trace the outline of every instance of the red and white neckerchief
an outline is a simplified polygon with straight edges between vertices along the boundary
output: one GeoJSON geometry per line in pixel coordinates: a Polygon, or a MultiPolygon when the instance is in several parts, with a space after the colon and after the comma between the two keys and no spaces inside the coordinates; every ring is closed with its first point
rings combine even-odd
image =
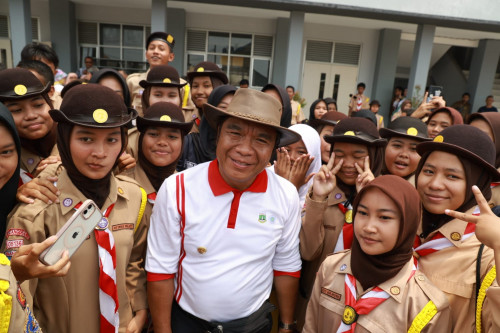
{"type": "Polygon", "coordinates": [[[498,186],[499,184],[500,186],[500,182],[494,182],[490,183],[490,188],[494,188],[498,186]]]}
{"type": "MultiPolygon", "coordinates": [[[[342,321],[336,333],[354,333],[359,315],[364,315],[369,313],[379,305],[389,298],[391,296],[385,291],[377,286],[356,300],[356,279],[350,274],[345,274],[345,306],[342,321]]],[[[414,264],[412,271],[408,279],[408,281],[415,275],[416,267],[414,264]]]]}
{"type": "Polygon", "coordinates": [[[147,198],[148,202],[153,205],[155,204],[155,199],[156,201],[157,193],[155,192],[153,192],[149,194],[148,193],[147,198]]]}
{"type": "MultiPolygon", "coordinates": [[[[119,328],[119,315],[118,311],[119,305],[116,281],[116,251],[114,238],[108,227],[109,223],[108,218],[115,204],[111,204],[103,213],[103,218],[98,224],[94,231],[95,238],[98,245],[99,261],[99,285],[100,321],[100,333],[117,333],[119,328]]],[[[79,209],[81,202],[75,206],[75,209],[79,209]]]]}
{"type": "Polygon", "coordinates": [[[34,177],[28,172],[22,169],[20,169],[20,181],[21,179],[20,185],[25,184],[31,181],[34,177]]]}
{"type": "MultiPolygon", "coordinates": [[[[441,233],[437,232],[430,240],[422,244],[419,236],[417,235],[414,242],[414,251],[421,257],[438,251],[453,246],[453,243],[441,233]]],[[[469,238],[475,234],[475,229],[476,225],[473,223],[468,223],[465,229],[463,236],[459,237],[462,242],[469,238]]],[[[472,215],[478,216],[480,212],[477,206],[472,215]]]]}
{"type": "Polygon", "coordinates": [[[360,111],[362,108],[362,106],[363,100],[361,95],[357,98],[356,111],[360,111]]]}
{"type": "Polygon", "coordinates": [[[353,234],[353,214],[352,210],[353,208],[350,202],[344,201],[343,203],[339,203],[338,206],[344,215],[344,224],[342,228],[341,232],[339,236],[333,253],[335,253],[346,250],[351,248],[354,235],[353,234]]]}

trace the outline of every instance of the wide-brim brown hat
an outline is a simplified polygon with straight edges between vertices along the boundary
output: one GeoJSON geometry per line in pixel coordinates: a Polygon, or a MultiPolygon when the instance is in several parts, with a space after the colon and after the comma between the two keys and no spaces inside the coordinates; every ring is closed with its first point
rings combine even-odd
{"type": "Polygon", "coordinates": [[[387,144],[387,140],[380,137],[375,124],[367,118],[347,118],[338,122],[334,129],[333,135],[329,136],[324,136],[325,141],[331,144],[338,142],[343,142],[354,143],[372,146],[384,146],[387,144]]]}
{"type": "Polygon", "coordinates": [[[144,111],[144,117],[137,117],[137,127],[140,132],[145,132],[148,127],[156,126],[174,128],[180,129],[184,135],[188,134],[193,126],[193,122],[184,122],[184,118],[182,110],[179,106],[169,102],[159,102],[152,105],[144,111]]]}
{"type": "Polygon", "coordinates": [[[228,84],[229,80],[225,73],[219,68],[219,66],[214,63],[210,62],[201,62],[195,66],[194,70],[187,73],[188,80],[191,84],[194,77],[204,76],[215,77],[219,78],[224,84],[228,84]]]}
{"type": "Polygon", "coordinates": [[[51,87],[52,82],[49,82],[44,86],[38,78],[30,71],[24,68],[13,68],[11,69],[7,69],[0,71],[0,100],[18,100],[48,93],[51,87]]]}
{"type": "Polygon", "coordinates": [[[282,107],[280,102],[268,94],[252,89],[238,89],[235,93],[233,98],[227,109],[223,110],[209,104],[203,104],[204,115],[212,128],[217,129],[220,120],[228,116],[237,118],[259,124],[271,127],[277,131],[280,135],[279,146],[284,146],[301,140],[301,136],[297,133],[286,128],[280,126],[280,122],[281,116],[280,112],[282,107]]]}
{"type": "Polygon", "coordinates": [[[324,125],[335,126],[340,120],[348,118],[349,117],[345,114],[337,111],[330,111],[326,113],[319,119],[313,119],[309,121],[309,125],[313,127],[313,128],[317,128],[324,125]]]}
{"type": "Polygon", "coordinates": [[[389,123],[388,127],[379,129],[379,133],[382,138],[388,139],[392,137],[402,137],[411,139],[419,141],[428,141],[432,140],[428,137],[426,124],[419,119],[411,117],[406,116],[404,117],[400,117],[389,123]]]}
{"type": "Polygon", "coordinates": [[[173,66],[167,65],[159,65],[161,66],[156,66],[149,71],[146,80],[142,80],[138,83],[141,87],[145,88],[149,86],[172,87],[181,87],[185,86],[188,82],[180,83],[180,78],[177,70],[173,66]]]}
{"type": "Polygon", "coordinates": [[[137,117],[137,111],[131,108],[127,108],[121,96],[109,88],[98,84],[81,84],[73,87],[67,92],[64,98],[59,110],[54,109],[49,111],[51,117],[57,122],[63,122],[87,127],[104,128],[109,128],[120,127],[126,125],[137,117]]]}
{"type": "Polygon", "coordinates": [[[431,142],[423,142],[417,145],[417,151],[419,155],[423,156],[426,152],[439,151],[447,152],[469,160],[474,164],[479,166],[492,175],[494,181],[500,180],[500,174],[494,166],[495,164],[496,150],[493,142],[487,134],[475,127],[468,125],[454,125],[444,129],[431,142]]]}

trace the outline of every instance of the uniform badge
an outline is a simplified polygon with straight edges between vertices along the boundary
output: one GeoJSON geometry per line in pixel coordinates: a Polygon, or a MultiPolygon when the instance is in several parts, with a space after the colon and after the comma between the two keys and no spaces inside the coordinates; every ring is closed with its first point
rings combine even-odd
{"type": "Polygon", "coordinates": [[[343,315],[342,318],[342,322],[347,325],[350,325],[357,321],[358,317],[358,315],[354,308],[350,306],[346,305],[344,309],[343,315]]]}
{"type": "Polygon", "coordinates": [[[342,195],[341,193],[337,193],[336,195],[335,193],[335,199],[339,199],[343,196],[342,195]]]}
{"type": "Polygon", "coordinates": [[[160,117],[160,121],[164,121],[171,122],[171,117],[167,115],[164,115],[160,117]]]}
{"type": "Polygon", "coordinates": [[[198,251],[199,254],[205,254],[207,251],[208,250],[204,247],[198,247],[197,251],[198,251]]]}
{"type": "Polygon", "coordinates": [[[396,286],[394,286],[390,288],[390,290],[391,294],[395,295],[399,295],[400,293],[400,288],[396,286]]]}
{"type": "Polygon", "coordinates": [[[100,123],[104,123],[107,121],[108,117],[108,113],[103,109],[95,109],[93,113],[93,118],[95,122],[100,123]]]}
{"type": "Polygon", "coordinates": [[[107,229],[109,222],[108,224],[108,220],[107,218],[103,216],[100,222],[97,224],[96,229],[99,230],[103,230],[107,229]]]}
{"type": "Polygon", "coordinates": [[[66,198],[63,201],[63,205],[66,207],[72,206],[71,205],[73,202],[74,201],[70,198],[66,198]]]}
{"type": "Polygon", "coordinates": [[[29,306],[27,306],[25,310],[25,323],[23,332],[34,333],[42,332],[42,331],[29,306]]]}
{"type": "Polygon", "coordinates": [[[20,286],[21,285],[18,285],[17,292],[17,299],[19,303],[23,309],[23,311],[26,307],[26,298],[20,286]]]}
{"type": "Polygon", "coordinates": [[[416,136],[418,134],[418,130],[416,128],[412,127],[411,127],[407,129],[407,134],[409,135],[416,136]]]}
{"type": "Polygon", "coordinates": [[[347,267],[347,266],[348,265],[344,264],[340,267],[340,271],[344,271],[347,267]]]}
{"type": "Polygon", "coordinates": [[[345,222],[349,224],[351,224],[353,220],[353,216],[352,209],[350,209],[346,211],[345,216],[345,222]]]}
{"type": "Polygon", "coordinates": [[[31,165],[34,163],[34,159],[33,158],[29,158],[27,161],[28,164],[31,165]]]}
{"type": "Polygon", "coordinates": [[[461,240],[462,237],[460,233],[458,232],[452,232],[450,236],[450,237],[453,241],[457,241],[461,240]]]}
{"type": "Polygon", "coordinates": [[[258,221],[261,223],[265,223],[266,221],[266,215],[262,213],[260,213],[259,216],[258,221]]]}
{"type": "Polygon", "coordinates": [[[27,92],[27,87],[25,85],[19,84],[14,87],[14,90],[15,94],[21,96],[26,94],[27,92]]]}

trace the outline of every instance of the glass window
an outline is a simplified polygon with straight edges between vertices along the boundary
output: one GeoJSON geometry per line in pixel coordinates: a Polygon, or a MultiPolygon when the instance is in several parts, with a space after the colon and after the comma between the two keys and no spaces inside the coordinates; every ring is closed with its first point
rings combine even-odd
{"type": "Polygon", "coordinates": [[[204,55],[193,54],[189,54],[188,57],[187,62],[188,60],[187,67],[187,72],[193,71],[195,66],[199,63],[204,61],[204,55]]]}
{"type": "Polygon", "coordinates": [[[228,53],[229,43],[229,33],[213,32],[209,32],[208,43],[208,52],[219,53],[223,53],[227,54],[228,53]]]}
{"type": "Polygon", "coordinates": [[[143,48],[143,27],[141,26],[123,26],[123,46],[127,46],[143,48]]]}
{"type": "Polygon", "coordinates": [[[234,54],[249,55],[251,54],[252,44],[252,37],[251,35],[241,34],[232,34],[231,39],[231,53],[234,54]]]}
{"type": "MultiPolygon", "coordinates": [[[[89,56],[95,59],[96,57],[96,53],[97,51],[95,47],[81,47],[80,50],[80,56],[81,62],[80,66],[82,67],[85,65],[84,62],[85,58],[89,56]]],[[[97,63],[96,66],[98,66],[97,63]]]]}
{"type": "Polygon", "coordinates": [[[100,58],[103,59],[120,59],[120,48],[102,47],[100,49],[100,58]]]}
{"type": "Polygon", "coordinates": [[[100,44],[105,45],[113,45],[120,46],[120,25],[105,24],[101,24],[100,27],[100,44]]]}
{"type": "Polygon", "coordinates": [[[124,48],[123,51],[123,55],[122,59],[130,61],[142,61],[143,59],[144,54],[144,50],[140,49],[130,49],[124,48]]]}
{"type": "Polygon", "coordinates": [[[250,57],[231,56],[230,72],[229,79],[231,85],[239,85],[239,82],[243,79],[248,79],[250,70],[250,57]]]}
{"type": "Polygon", "coordinates": [[[216,64],[227,74],[228,62],[228,58],[227,56],[215,55],[209,55],[211,54],[207,55],[207,61],[212,62],[216,64]]]}
{"type": "Polygon", "coordinates": [[[270,61],[270,60],[255,59],[253,65],[253,73],[252,86],[262,87],[269,83],[270,61]]]}

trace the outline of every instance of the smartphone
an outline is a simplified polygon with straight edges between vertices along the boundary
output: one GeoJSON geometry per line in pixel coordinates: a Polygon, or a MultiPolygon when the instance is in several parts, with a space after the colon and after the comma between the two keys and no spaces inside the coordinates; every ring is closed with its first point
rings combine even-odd
{"type": "Polygon", "coordinates": [[[46,265],[53,265],[61,258],[64,251],[67,250],[70,258],[72,256],[89,235],[95,228],[102,218],[102,214],[96,204],[91,200],[86,200],[75,212],[71,217],[57,233],[58,237],[55,243],[45,250],[40,254],[39,260],[46,265]]]}
{"type": "Polygon", "coordinates": [[[429,88],[428,98],[427,99],[427,103],[429,103],[435,95],[436,96],[442,96],[443,92],[443,87],[441,86],[437,86],[431,85],[429,88]]]}

